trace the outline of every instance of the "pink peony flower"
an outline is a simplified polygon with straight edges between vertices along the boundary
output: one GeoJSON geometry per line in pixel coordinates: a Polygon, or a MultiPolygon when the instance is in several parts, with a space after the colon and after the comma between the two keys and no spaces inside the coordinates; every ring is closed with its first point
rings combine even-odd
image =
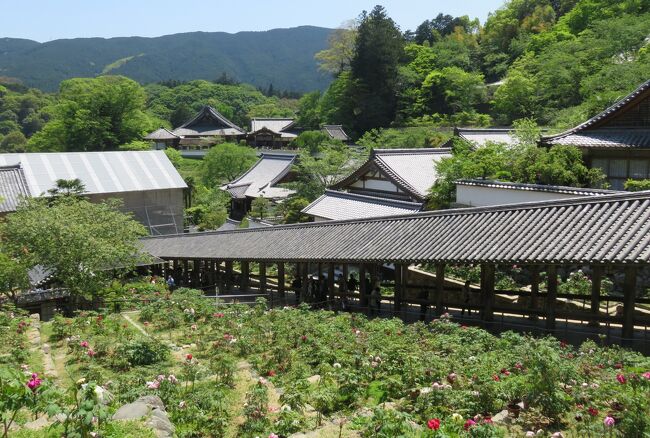
{"type": "Polygon", "coordinates": [[[179,383],[178,382],[178,380],[175,375],[171,374],[168,377],[168,381],[173,384],[179,383]]]}
{"type": "Polygon", "coordinates": [[[452,372],[453,373],[448,374],[447,379],[447,381],[451,384],[453,384],[457,379],[457,374],[452,372]]]}
{"type": "Polygon", "coordinates": [[[606,427],[613,427],[615,423],[615,419],[614,418],[610,416],[606,416],[603,421],[603,423],[605,426],[606,427]]]}
{"type": "Polygon", "coordinates": [[[214,312],[213,317],[218,318],[222,318],[226,315],[223,313],[215,313],[214,312]]]}
{"type": "Polygon", "coordinates": [[[617,374],[616,378],[619,383],[624,384],[626,383],[626,379],[624,375],[622,374],[617,374]]]}
{"type": "Polygon", "coordinates": [[[193,358],[192,354],[187,353],[189,354],[186,355],[186,360],[189,361],[191,361],[193,358]]]}
{"type": "Polygon", "coordinates": [[[644,373],[643,372],[642,377],[648,380],[650,380],[650,371],[644,373]]]}
{"type": "Polygon", "coordinates": [[[84,348],[88,348],[89,346],[89,345],[88,341],[84,341],[86,340],[80,342],[80,347],[84,348]]]}
{"type": "Polygon", "coordinates": [[[464,429],[467,430],[468,430],[472,427],[476,425],[476,423],[475,421],[471,419],[467,419],[464,425],[464,429]]]}
{"type": "Polygon", "coordinates": [[[431,430],[438,430],[440,427],[441,423],[440,419],[436,418],[434,418],[427,421],[427,427],[431,430]]]}
{"type": "Polygon", "coordinates": [[[42,383],[41,379],[39,379],[37,374],[33,373],[30,380],[26,383],[27,387],[33,392],[37,392],[36,391],[41,384],[42,383]]]}
{"type": "Polygon", "coordinates": [[[589,414],[592,416],[597,416],[599,412],[597,408],[593,407],[589,407],[588,410],[589,414]]]}
{"type": "Polygon", "coordinates": [[[498,375],[494,374],[492,377],[493,380],[497,382],[500,381],[500,377],[498,375]]]}
{"type": "Polygon", "coordinates": [[[87,355],[92,358],[93,357],[97,354],[96,353],[92,348],[89,348],[87,351],[87,355]]]}
{"type": "Polygon", "coordinates": [[[146,382],[147,386],[148,389],[157,390],[160,386],[160,381],[156,380],[150,382],[146,382]]]}
{"type": "Polygon", "coordinates": [[[272,433],[267,437],[270,438],[279,438],[279,436],[277,434],[273,433],[272,433]]]}

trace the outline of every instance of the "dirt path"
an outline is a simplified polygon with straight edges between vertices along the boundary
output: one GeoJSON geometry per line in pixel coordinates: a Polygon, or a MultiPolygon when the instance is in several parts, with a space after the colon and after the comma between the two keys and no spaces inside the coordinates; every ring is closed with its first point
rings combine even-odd
{"type": "Polygon", "coordinates": [[[150,338],[150,335],[146,332],[142,326],[130,318],[129,313],[134,314],[138,312],[123,312],[121,314],[123,318],[137,330],[145,336],[150,338]]]}
{"type": "Polygon", "coordinates": [[[251,366],[247,361],[242,361],[237,364],[237,370],[235,374],[235,387],[233,391],[233,399],[231,405],[232,406],[236,407],[236,411],[234,412],[228,429],[226,433],[226,437],[231,438],[235,438],[239,436],[238,427],[244,423],[245,419],[243,415],[243,406],[246,399],[246,395],[255,382],[251,366]]]}

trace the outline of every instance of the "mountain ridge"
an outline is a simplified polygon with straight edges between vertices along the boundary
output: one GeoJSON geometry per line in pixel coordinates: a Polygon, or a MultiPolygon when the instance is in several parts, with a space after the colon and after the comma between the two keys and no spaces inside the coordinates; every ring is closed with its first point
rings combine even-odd
{"type": "Polygon", "coordinates": [[[0,38],[0,75],[21,80],[25,85],[48,91],[55,91],[61,81],[73,77],[92,77],[100,75],[109,65],[111,74],[121,74],[144,84],[166,80],[187,81],[197,79],[214,80],[224,72],[240,81],[263,87],[273,84],[274,88],[298,91],[307,91],[325,88],[332,79],[319,71],[313,57],[315,53],[327,47],[327,40],[332,30],[314,26],[299,27],[261,31],[243,31],[235,33],[197,31],[151,37],[136,36],[103,38],[99,37],[60,39],[41,43],[32,40],[15,38],[0,38]]]}

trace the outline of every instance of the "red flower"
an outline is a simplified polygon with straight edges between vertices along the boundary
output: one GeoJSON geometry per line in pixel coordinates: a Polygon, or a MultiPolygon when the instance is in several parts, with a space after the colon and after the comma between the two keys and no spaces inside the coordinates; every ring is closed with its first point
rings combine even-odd
{"type": "Polygon", "coordinates": [[[440,427],[441,421],[437,418],[432,419],[428,420],[427,425],[428,428],[432,430],[438,430],[440,427]]]}
{"type": "Polygon", "coordinates": [[[301,339],[303,342],[307,340],[307,336],[306,335],[303,335],[302,334],[301,339]]]}
{"type": "Polygon", "coordinates": [[[624,366],[620,363],[616,363],[614,366],[615,369],[622,369],[623,367],[624,366]]]}
{"type": "Polygon", "coordinates": [[[87,355],[92,358],[93,357],[97,354],[96,353],[92,348],[89,348],[87,351],[87,355]]]}
{"type": "Polygon", "coordinates": [[[597,408],[591,407],[588,408],[588,413],[592,416],[597,416],[599,412],[597,408]]]}
{"type": "Polygon", "coordinates": [[[273,377],[277,375],[276,374],[274,370],[270,370],[270,372],[269,370],[267,374],[269,377],[273,377]]]}
{"type": "Polygon", "coordinates": [[[518,362],[518,363],[515,364],[515,368],[518,370],[522,370],[523,369],[523,365],[522,364],[518,362]]]}
{"type": "Polygon", "coordinates": [[[624,375],[622,374],[617,374],[616,378],[619,383],[624,384],[626,383],[626,379],[624,375]]]}
{"type": "Polygon", "coordinates": [[[193,358],[192,354],[187,354],[186,356],[186,360],[189,361],[191,361],[193,358]]]}
{"type": "Polygon", "coordinates": [[[223,313],[215,313],[214,312],[213,317],[218,318],[222,318],[226,315],[223,313]]]}
{"type": "Polygon", "coordinates": [[[80,347],[84,348],[88,348],[89,346],[89,345],[88,341],[81,341],[80,343],[80,347]]]}
{"type": "Polygon", "coordinates": [[[487,417],[483,419],[483,423],[486,424],[493,424],[492,418],[491,417],[487,417]]]}
{"type": "Polygon", "coordinates": [[[467,430],[469,430],[472,426],[476,425],[476,423],[475,421],[471,419],[467,419],[464,425],[464,429],[467,430]]]}
{"type": "Polygon", "coordinates": [[[563,349],[567,348],[567,342],[564,340],[563,339],[560,343],[560,347],[563,349]]]}
{"type": "Polygon", "coordinates": [[[500,379],[498,375],[494,374],[492,377],[493,380],[497,382],[501,380],[500,379]]]}

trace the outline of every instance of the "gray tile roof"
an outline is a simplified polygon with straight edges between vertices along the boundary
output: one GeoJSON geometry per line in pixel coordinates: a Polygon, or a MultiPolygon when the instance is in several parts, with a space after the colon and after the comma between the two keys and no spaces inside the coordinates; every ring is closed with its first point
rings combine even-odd
{"type": "Polygon", "coordinates": [[[163,151],[144,151],[80,152],[52,153],[16,153],[0,154],[0,166],[21,166],[31,196],[39,196],[55,186],[58,179],[79,179],[84,183],[87,193],[94,194],[181,188],[188,187],[163,151]]]}
{"type": "Polygon", "coordinates": [[[494,263],[597,264],[650,263],[650,191],[502,206],[445,210],[384,218],[278,226],[265,229],[146,238],[142,239],[143,249],[160,258],[209,258],[221,260],[360,262],[374,263],[391,262],[413,263],[424,262],[473,263],[489,262],[494,263]]]}
{"type": "Polygon", "coordinates": [[[515,140],[512,135],[512,128],[488,128],[484,129],[456,128],[454,133],[457,136],[475,144],[478,146],[483,146],[488,142],[512,144],[516,141],[515,140]]]}
{"type": "Polygon", "coordinates": [[[0,167],[0,213],[10,212],[15,211],[19,203],[21,197],[26,197],[30,196],[30,193],[24,173],[19,165],[10,166],[0,167]]]}
{"type": "Polygon", "coordinates": [[[157,130],[151,133],[144,137],[145,140],[149,140],[153,141],[158,140],[172,140],[179,139],[179,136],[170,131],[162,127],[157,130]]]}
{"type": "Polygon", "coordinates": [[[381,149],[373,150],[369,160],[349,176],[332,186],[333,189],[344,189],[372,169],[376,168],[403,190],[419,201],[424,201],[428,195],[429,189],[433,186],[437,179],[434,162],[446,157],[451,157],[451,149],[445,148],[424,148],[420,149],[381,149]]]}
{"type": "Polygon", "coordinates": [[[552,145],[569,145],[588,148],[650,148],[650,129],[630,129],[626,130],[616,129],[601,128],[599,129],[587,130],[572,134],[555,138],[545,138],[544,143],[552,145]]]}
{"type": "Polygon", "coordinates": [[[209,106],[204,106],[196,116],[173,131],[174,134],[182,137],[187,136],[233,136],[246,134],[244,130],[237,126],[216,110],[209,106]]]}
{"type": "Polygon", "coordinates": [[[600,113],[581,124],[560,134],[543,137],[540,142],[546,145],[565,144],[585,147],[610,148],[650,147],[650,132],[647,121],[645,121],[645,128],[640,126],[623,129],[606,127],[613,119],[644,100],[650,98],[650,79],[642,84],[634,91],[600,113]]]}
{"type": "Polygon", "coordinates": [[[296,120],[289,118],[255,118],[251,120],[251,134],[265,128],[273,132],[273,133],[291,137],[297,137],[296,133],[291,131],[296,120]]]}
{"type": "Polygon", "coordinates": [[[317,199],[301,211],[308,215],[324,218],[330,220],[341,220],[370,218],[411,213],[422,210],[423,204],[395,200],[331,190],[326,190],[325,194],[317,199]]]}
{"type": "Polygon", "coordinates": [[[342,125],[324,125],[321,129],[333,139],[343,141],[345,142],[350,140],[350,138],[345,132],[342,125]]]}
{"type": "Polygon", "coordinates": [[[470,180],[465,179],[463,180],[458,180],[454,183],[460,185],[510,189],[514,190],[531,191],[548,192],[566,194],[570,194],[578,196],[600,196],[610,194],[621,193],[618,191],[587,188],[580,188],[565,186],[560,186],[506,182],[491,180],[478,180],[474,179],[470,180]]]}
{"type": "Polygon", "coordinates": [[[242,199],[248,197],[263,197],[274,199],[287,197],[295,191],[273,186],[288,174],[297,156],[296,154],[267,153],[266,152],[261,154],[260,160],[245,173],[230,183],[221,188],[229,193],[234,198],[242,199]]]}

